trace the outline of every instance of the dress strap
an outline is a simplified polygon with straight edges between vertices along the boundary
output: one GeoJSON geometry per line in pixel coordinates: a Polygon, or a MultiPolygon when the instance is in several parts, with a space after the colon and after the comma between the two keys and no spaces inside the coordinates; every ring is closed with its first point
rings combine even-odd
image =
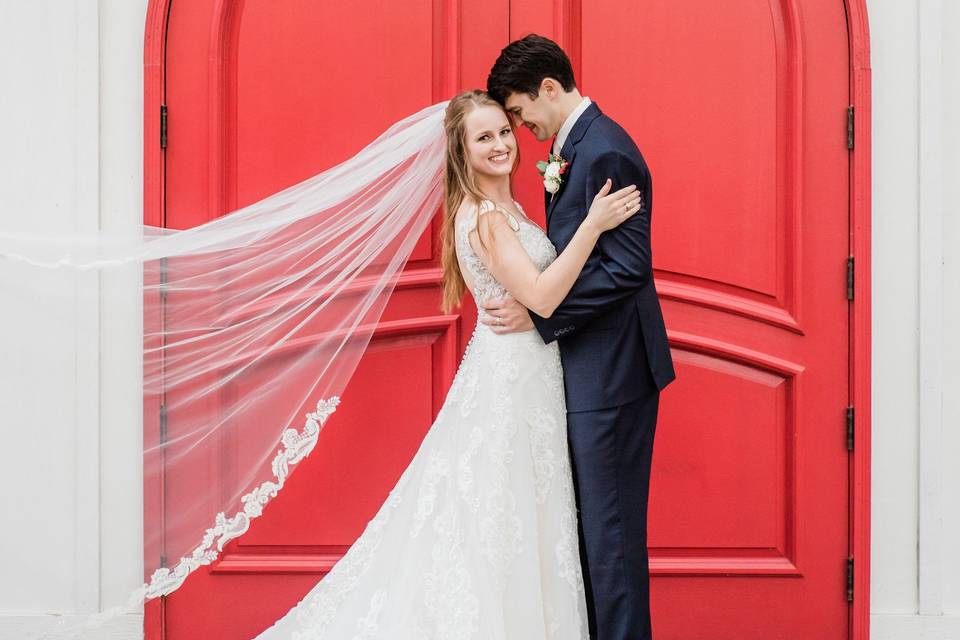
{"type": "Polygon", "coordinates": [[[482,215],[490,211],[497,210],[504,214],[507,219],[509,224],[514,231],[519,231],[520,227],[519,222],[513,214],[489,200],[482,200],[479,205],[478,210],[478,216],[477,220],[479,220],[479,215],[482,215]]]}

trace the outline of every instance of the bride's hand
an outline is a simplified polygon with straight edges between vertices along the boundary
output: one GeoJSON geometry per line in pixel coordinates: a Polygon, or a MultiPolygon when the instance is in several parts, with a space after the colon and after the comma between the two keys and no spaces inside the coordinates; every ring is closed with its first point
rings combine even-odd
{"type": "Polygon", "coordinates": [[[592,225],[600,233],[615,228],[637,212],[642,207],[642,198],[635,185],[630,185],[610,194],[613,182],[609,178],[594,198],[584,223],[592,225]]]}

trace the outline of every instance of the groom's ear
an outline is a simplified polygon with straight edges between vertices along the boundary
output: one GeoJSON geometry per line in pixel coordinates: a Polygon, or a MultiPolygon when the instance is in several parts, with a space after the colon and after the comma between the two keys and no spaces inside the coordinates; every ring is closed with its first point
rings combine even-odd
{"type": "Polygon", "coordinates": [[[563,91],[562,87],[558,81],[550,77],[545,77],[541,82],[539,90],[539,97],[546,97],[551,100],[555,99],[563,91]]]}

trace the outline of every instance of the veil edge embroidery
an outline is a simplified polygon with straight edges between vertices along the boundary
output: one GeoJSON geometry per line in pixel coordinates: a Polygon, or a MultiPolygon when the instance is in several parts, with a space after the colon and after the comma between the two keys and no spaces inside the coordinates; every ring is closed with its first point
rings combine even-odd
{"type": "Polygon", "coordinates": [[[340,401],[338,395],[318,401],[316,411],[306,414],[306,422],[302,431],[291,428],[284,431],[281,440],[281,446],[272,463],[272,469],[275,480],[267,480],[241,498],[243,509],[228,519],[224,511],[217,514],[214,527],[208,528],[202,541],[189,556],[183,556],[174,568],[162,567],[154,572],[149,581],[132,594],[128,606],[136,606],[150,599],[170,594],[178,588],[192,572],[215,561],[229,541],[242,535],[248,530],[252,520],[262,515],[264,506],[275,497],[283,487],[292,467],[304,459],[315,447],[321,429],[328,418],[334,413],[340,401]]]}

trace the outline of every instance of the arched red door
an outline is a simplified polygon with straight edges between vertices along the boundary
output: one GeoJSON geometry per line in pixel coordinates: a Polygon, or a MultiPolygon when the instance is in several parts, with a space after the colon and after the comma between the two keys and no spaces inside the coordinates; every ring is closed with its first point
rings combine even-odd
{"type": "Polygon", "coordinates": [[[644,154],[654,178],[653,235],[654,266],[679,379],[663,394],[653,461],[649,522],[654,630],[659,639],[828,639],[848,638],[846,567],[848,540],[848,456],[846,432],[848,397],[848,308],[847,289],[849,156],[846,125],[849,94],[847,25],[843,3],[837,0],[756,0],[724,4],[709,0],[605,0],[564,4],[550,17],[549,2],[523,4],[511,21],[512,36],[557,25],[575,59],[582,90],[631,132],[644,154]]]}
{"type": "MultiPolygon", "coordinates": [[[[353,155],[392,123],[461,89],[484,84],[488,64],[507,38],[508,3],[485,0],[360,3],[293,0],[280,3],[249,0],[192,0],[166,3],[164,79],[167,114],[163,170],[163,225],[186,228],[250,203],[319,172],[353,155]]],[[[367,352],[307,464],[300,464],[279,496],[243,537],[228,545],[217,564],[194,573],[180,590],[147,608],[148,638],[251,638],[303,596],[362,531],[414,453],[443,400],[475,321],[475,308],[445,316],[439,309],[439,255],[431,240],[438,230],[439,218],[409,260],[367,352]]],[[[233,394],[283,380],[283,362],[278,362],[233,383],[233,394]]],[[[190,489],[166,484],[166,504],[176,503],[175,492],[190,489]]],[[[148,502],[147,520],[160,517],[159,502],[148,502]]]]}
{"type": "MultiPolygon", "coordinates": [[[[629,130],[646,156],[656,184],[653,233],[656,273],[679,378],[663,396],[653,473],[650,520],[654,627],[660,640],[700,638],[848,638],[846,582],[848,484],[845,423],[849,327],[845,277],[848,248],[847,29],[840,0],[759,0],[725,5],[711,1],[431,0],[391,3],[236,0],[168,1],[164,98],[169,114],[163,172],[147,176],[168,227],[187,227],[258,199],[347,158],[394,120],[464,89],[484,86],[488,68],[507,41],[533,31],[553,37],[571,53],[582,90],[629,130]]],[[[173,595],[147,609],[148,638],[250,638],[296,602],[355,538],[406,464],[443,399],[475,317],[472,309],[446,317],[438,312],[438,267],[436,251],[424,237],[398,286],[380,329],[315,451],[247,534],[229,546],[218,564],[197,572],[173,595]]],[[[524,134],[519,198],[542,219],[542,193],[531,165],[547,151],[524,134]]]]}

